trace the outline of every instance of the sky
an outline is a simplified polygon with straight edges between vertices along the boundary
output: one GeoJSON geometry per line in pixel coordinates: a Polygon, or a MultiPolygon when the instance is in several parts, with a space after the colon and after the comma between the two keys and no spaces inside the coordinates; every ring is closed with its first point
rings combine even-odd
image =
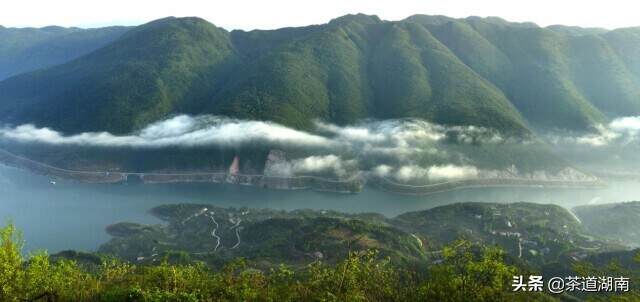
{"type": "Polygon", "coordinates": [[[40,27],[50,25],[89,27],[100,27],[110,25],[136,25],[167,16],[198,16],[228,30],[239,29],[247,30],[258,29],[267,29],[325,23],[336,17],[351,13],[374,14],[385,20],[400,20],[414,14],[439,14],[453,17],[482,16],[498,16],[508,20],[520,22],[531,21],[543,26],[559,24],[588,27],[602,27],[610,29],[622,27],[640,26],[638,15],[640,4],[633,0],[582,1],[570,0],[427,0],[396,0],[390,1],[368,0],[316,0],[312,1],[294,0],[249,1],[245,0],[182,0],[178,1],[144,0],[112,0],[108,1],[72,0],[41,1],[31,0],[1,0],[0,5],[0,25],[8,27],[40,27]]]}

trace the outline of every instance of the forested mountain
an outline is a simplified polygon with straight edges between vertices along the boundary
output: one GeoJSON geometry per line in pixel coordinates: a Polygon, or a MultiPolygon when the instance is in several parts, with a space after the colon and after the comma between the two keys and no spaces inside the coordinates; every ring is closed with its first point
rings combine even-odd
{"type": "Polygon", "coordinates": [[[7,28],[0,26],[0,80],[19,74],[64,63],[93,51],[110,43],[119,38],[129,28],[120,26],[95,29],[65,28],[54,26],[39,28],[7,28]]]}
{"type": "Polygon", "coordinates": [[[134,28],[112,43],[70,62],[43,70],[22,74],[0,82],[0,114],[2,122],[16,124],[31,122],[69,132],[105,130],[123,134],[172,114],[181,113],[197,114],[210,113],[249,119],[270,120],[300,129],[310,128],[315,118],[345,125],[364,118],[382,119],[416,117],[442,124],[485,126],[516,134],[528,133],[532,128],[561,128],[583,131],[612,117],[640,115],[640,28],[630,28],[611,31],[558,26],[542,28],[530,23],[512,23],[496,18],[476,18],[456,19],[440,16],[416,15],[401,21],[390,22],[368,15],[346,15],[323,25],[265,31],[226,31],[198,18],[165,18],[134,28]]]}
{"type": "Polygon", "coordinates": [[[640,202],[636,201],[632,202],[618,203],[598,205],[587,205],[576,207],[573,210],[588,230],[594,234],[614,242],[619,242],[631,246],[636,247],[640,246],[640,234],[638,230],[640,210],[640,202]]]}

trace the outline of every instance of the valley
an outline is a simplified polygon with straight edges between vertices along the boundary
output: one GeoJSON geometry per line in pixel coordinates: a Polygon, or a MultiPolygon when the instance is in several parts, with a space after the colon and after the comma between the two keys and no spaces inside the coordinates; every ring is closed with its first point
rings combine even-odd
{"type": "Polygon", "coordinates": [[[0,26],[0,301],[390,301],[637,301],[640,287],[640,174],[640,27],[607,29],[514,22],[495,17],[452,17],[419,14],[392,21],[368,14],[349,14],[313,25],[251,31],[227,29],[199,17],[167,17],[132,26],[15,28],[0,26]],[[629,292],[517,292],[509,286],[519,277],[610,276],[631,281],[629,292]]]}

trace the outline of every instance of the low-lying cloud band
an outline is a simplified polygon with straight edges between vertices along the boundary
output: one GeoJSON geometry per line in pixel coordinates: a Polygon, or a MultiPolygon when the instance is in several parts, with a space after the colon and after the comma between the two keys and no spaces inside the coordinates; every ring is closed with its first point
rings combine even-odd
{"type": "MultiPolygon", "coordinates": [[[[319,173],[325,173],[341,178],[363,171],[379,177],[392,178],[400,182],[441,181],[482,177],[489,174],[503,175],[499,170],[480,170],[468,155],[481,146],[490,145],[505,148],[522,142],[503,137],[498,131],[481,127],[469,126],[443,126],[416,119],[368,121],[348,126],[339,126],[318,121],[313,131],[296,130],[273,122],[245,120],[209,115],[192,116],[181,115],[153,123],[142,129],[127,135],[116,135],[106,132],[94,132],[66,135],[48,128],[39,128],[31,124],[0,128],[0,139],[17,142],[69,146],[81,146],[107,148],[149,148],[156,149],[172,147],[192,148],[199,147],[216,147],[240,149],[245,146],[259,146],[271,149],[299,149],[298,158],[294,158],[273,162],[265,173],[284,176],[319,173]]],[[[640,128],[635,120],[618,120],[607,127],[608,131],[624,131],[637,133],[640,128]]]]}

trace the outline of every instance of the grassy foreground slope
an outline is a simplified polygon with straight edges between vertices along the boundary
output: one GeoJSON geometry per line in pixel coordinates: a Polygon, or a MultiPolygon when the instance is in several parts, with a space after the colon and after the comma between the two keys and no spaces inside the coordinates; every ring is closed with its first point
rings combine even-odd
{"type": "Polygon", "coordinates": [[[556,253],[569,253],[557,247],[564,246],[576,248],[583,244],[581,227],[568,211],[557,206],[522,203],[508,204],[462,203],[406,214],[392,220],[376,214],[347,214],[330,211],[301,210],[292,212],[250,209],[224,209],[204,205],[186,204],[162,206],[151,210],[156,216],[167,221],[169,225],[159,226],[119,223],[109,227],[108,232],[116,238],[101,248],[101,254],[66,251],[50,257],[43,253],[37,253],[25,258],[21,252],[21,241],[12,225],[0,229],[0,301],[205,301],[637,301],[639,270],[637,251],[607,251],[590,248],[584,255],[561,258],[556,253]],[[514,275],[543,275],[546,281],[553,276],[625,276],[631,279],[629,292],[568,292],[552,295],[545,286],[542,292],[514,292],[511,286],[514,275]],[[509,240],[519,240],[522,245],[555,251],[542,253],[536,256],[556,261],[546,264],[519,257],[508,244],[509,240]],[[461,232],[458,237],[441,236],[456,228],[461,232]],[[519,233],[519,236],[492,231],[519,233]]]}
{"type": "MultiPolygon", "coordinates": [[[[351,253],[333,265],[318,261],[298,269],[282,265],[268,271],[253,268],[241,259],[236,259],[218,270],[208,267],[199,262],[176,263],[168,259],[152,264],[135,264],[85,253],[67,252],[50,257],[45,254],[39,254],[26,259],[21,255],[21,240],[17,238],[15,229],[11,225],[0,229],[0,282],[0,300],[5,301],[241,301],[445,301],[560,301],[556,297],[543,293],[512,292],[509,281],[519,268],[505,262],[503,253],[495,248],[474,246],[463,240],[447,248],[442,262],[425,269],[414,268],[404,269],[392,265],[373,250],[351,253]]],[[[631,293],[622,298],[635,298],[631,293]]]]}

